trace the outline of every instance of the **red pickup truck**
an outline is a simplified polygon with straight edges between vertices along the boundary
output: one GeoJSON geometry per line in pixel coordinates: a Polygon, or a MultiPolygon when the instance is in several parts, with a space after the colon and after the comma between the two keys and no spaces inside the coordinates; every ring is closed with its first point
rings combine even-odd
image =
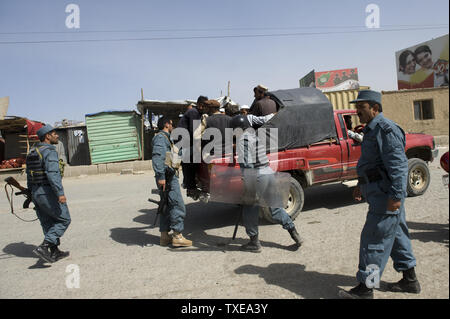
{"type": "MultiPolygon", "coordinates": [[[[291,174],[289,199],[286,210],[293,220],[298,216],[303,207],[304,201],[304,189],[316,185],[335,182],[342,182],[357,179],[356,165],[361,154],[361,144],[348,136],[344,115],[351,115],[353,123],[358,123],[358,118],[355,110],[333,110],[327,99],[320,91],[310,88],[301,89],[287,90],[295,92],[275,91],[271,96],[277,103],[279,110],[277,114],[267,123],[263,127],[278,127],[282,122],[284,131],[279,132],[281,141],[277,151],[267,153],[270,165],[274,171],[285,172],[291,174]],[[302,118],[306,120],[303,124],[310,127],[302,131],[302,118]],[[292,108],[296,109],[295,113],[300,113],[299,117],[295,118],[292,108]],[[306,136],[306,140],[302,141],[295,145],[296,142],[306,136]],[[310,98],[299,101],[306,94],[310,98]],[[292,121],[294,126],[285,129],[292,121]],[[318,110],[320,105],[324,106],[323,111],[318,110]],[[316,102],[311,103],[315,98],[316,102]]],[[[409,196],[415,196],[423,194],[429,186],[430,178],[427,162],[431,162],[437,155],[433,136],[422,134],[406,134],[406,152],[409,166],[407,192],[409,196]]],[[[231,154],[214,160],[209,164],[202,164],[198,177],[200,183],[205,192],[209,192],[209,186],[213,183],[223,188],[224,192],[240,192],[242,188],[241,181],[236,173],[234,181],[226,180],[215,180],[221,167],[228,169],[232,167],[239,169],[236,156],[231,160],[231,154]]],[[[272,222],[270,213],[262,207],[261,216],[272,222]]]]}

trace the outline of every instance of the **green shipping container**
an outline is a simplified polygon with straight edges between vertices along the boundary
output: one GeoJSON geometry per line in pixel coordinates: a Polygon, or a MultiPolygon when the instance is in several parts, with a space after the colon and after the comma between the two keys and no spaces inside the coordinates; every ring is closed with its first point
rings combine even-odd
{"type": "Polygon", "coordinates": [[[90,155],[92,164],[107,163],[141,159],[141,117],[134,111],[107,111],[98,113],[85,115],[90,155]]]}

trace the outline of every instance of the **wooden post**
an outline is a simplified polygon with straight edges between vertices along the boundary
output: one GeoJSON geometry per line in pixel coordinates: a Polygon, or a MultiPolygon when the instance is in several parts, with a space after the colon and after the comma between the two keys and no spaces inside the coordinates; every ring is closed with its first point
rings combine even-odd
{"type": "Polygon", "coordinates": [[[228,81],[228,92],[227,96],[230,97],[230,81],[228,81]]]}
{"type": "Polygon", "coordinates": [[[144,107],[141,116],[141,154],[142,158],[140,159],[144,160],[144,129],[145,113],[146,109],[145,111],[144,107]]]}

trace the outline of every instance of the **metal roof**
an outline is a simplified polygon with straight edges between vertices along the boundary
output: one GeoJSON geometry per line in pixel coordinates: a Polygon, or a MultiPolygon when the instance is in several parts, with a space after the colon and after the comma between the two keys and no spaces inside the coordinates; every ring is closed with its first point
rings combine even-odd
{"type": "Polygon", "coordinates": [[[196,104],[196,100],[179,100],[171,101],[149,100],[142,100],[137,102],[137,107],[138,111],[142,114],[146,112],[149,108],[152,111],[150,112],[163,114],[164,113],[184,113],[187,107],[191,104],[196,104]]]}

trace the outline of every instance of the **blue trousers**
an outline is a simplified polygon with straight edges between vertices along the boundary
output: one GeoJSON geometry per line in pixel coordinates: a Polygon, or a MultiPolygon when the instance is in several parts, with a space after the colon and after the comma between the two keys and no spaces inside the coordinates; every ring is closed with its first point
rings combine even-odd
{"type": "MultiPolygon", "coordinates": [[[[290,217],[284,209],[280,207],[270,207],[270,204],[277,203],[281,203],[278,193],[277,195],[276,185],[273,174],[259,174],[256,170],[255,179],[251,178],[246,178],[251,180],[243,181],[254,185],[245,186],[248,188],[253,188],[252,192],[257,199],[257,203],[263,204],[270,209],[273,218],[275,222],[282,225],[284,229],[291,229],[295,226],[290,217]]],[[[258,235],[258,226],[260,205],[243,205],[243,213],[242,217],[244,226],[246,230],[247,235],[250,236],[258,235]]]]}
{"type": "Polygon", "coordinates": [[[378,269],[380,279],[390,256],[393,259],[394,269],[398,272],[406,270],[416,266],[416,260],[413,253],[408,228],[406,223],[405,214],[404,201],[403,199],[400,209],[395,212],[386,211],[385,213],[381,213],[369,210],[365,224],[361,234],[358,271],[356,277],[359,282],[366,283],[368,276],[372,274],[375,265],[378,269]]]}
{"type": "Polygon", "coordinates": [[[173,176],[169,183],[170,190],[168,194],[168,206],[166,212],[160,216],[160,232],[167,232],[171,230],[178,232],[182,232],[184,228],[184,219],[186,215],[186,211],[184,203],[182,196],[178,178],[175,176],[173,176]]]}
{"type": "Polygon", "coordinates": [[[68,207],[66,203],[62,204],[58,202],[58,198],[50,186],[32,186],[32,199],[35,206],[36,213],[44,233],[44,240],[53,244],[59,245],[59,240],[63,235],[71,222],[71,218],[69,212],[68,207]]]}

